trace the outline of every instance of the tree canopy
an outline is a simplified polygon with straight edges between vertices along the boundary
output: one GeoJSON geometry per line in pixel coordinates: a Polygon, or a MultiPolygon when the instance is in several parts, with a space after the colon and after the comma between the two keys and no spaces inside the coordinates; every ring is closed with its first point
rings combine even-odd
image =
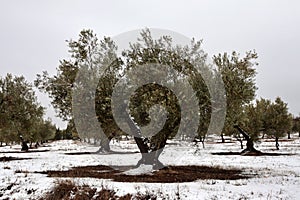
{"type": "Polygon", "coordinates": [[[44,109],[37,100],[35,93],[31,84],[27,82],[23,76],[14,76],[8,73],[5,78],[0,78],[0,142],[6,142],[6,143],[20,140],[20,135],[25,140],[35,142],[41,139],[47,139],[49,135],[45,135],[46,133],[38,131],[40,127],[46,124],[49,125],[50,121],[44,121],[43,118],[44,113],[44,109]]]}

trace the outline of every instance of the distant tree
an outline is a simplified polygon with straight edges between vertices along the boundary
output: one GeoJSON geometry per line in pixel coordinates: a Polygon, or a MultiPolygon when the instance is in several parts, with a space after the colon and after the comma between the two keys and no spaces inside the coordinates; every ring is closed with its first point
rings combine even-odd
{"type": "Polygon", "coordinates": [[[31,84],[28,83],[23,76],[17,77],[18,76],[13,77],[11,74],[7,74],[5,78],[0,78],[0,103],[0,119],[1,126],[0,133],[2,138],[7,142],[20,141],[19,137],[21,134],[24,141],[31,141],[33,137],[35,137],[34,133],[36,122],[42,119],[44,113],[44,109],[38,102],[34,91],[31,84]]]}
{"type": "Polygon", "coordinates": [[[300,136],[300,117],[298,116],[293,118],[292,132],[297,133],[299,133],[299,138],[300,136]]]}
{"type": "Polygon", "coordinates": [[[71,135],[71,137],[70,135],[71,139],[75,139],[76,137],[78,140],[79,136],[78,133],[76,129],[75,124],[73,119],[72,119],[68,122],[67,127],[65,131],[71,135]]]}
{"type": "Polygon", "coordinates": [[[288,111],[287,103],[283,102],[280,97],[277,97],[274,103],[272,103],[269,107],[269,108],[265,114],[265,121],[263,129],[266,134],[272,137],[275,137],[275,143],[276,149],[279,149],[279,141],[278,143],[279,138],[284,136],[287,132],[291,131],[292,127],[292,116],[288,111]]]}
{"type": "Polygon", "coordinates": [[[46,119],[48,120],[43,120],[41,121],[37,130],[38,130],[38,132],[40,139],[41,143],[44,143],[49,140],[54,138],[56,129],[55,125],[54,125],[50,119],[46,119]]]}
{"type": "Polygon", "coordinates": [[[63,139],[63,135],[62,131],[58,128],[56,128],[54,138],[54,140],[59,140],[63,139]]]}
{"type": "Polygon", "coordinates": [[[292,130],[292,120],[293,122],[292,116],[288,111],[287,104],[282,101],[278,96],[274,102],[269,101],[271,100],[260,98],[262,99],[256,100],[256,105],[252,104],[245,107],[245,114],[246,118],[245,125],[246,129],[250,135],[253,140],[254,141],[258,140],[260,133],[275,138],[275,144],[277,149],[279,149],[279,144],[278,142],[279,138],[284,136],[284,135],[292,130]]]}

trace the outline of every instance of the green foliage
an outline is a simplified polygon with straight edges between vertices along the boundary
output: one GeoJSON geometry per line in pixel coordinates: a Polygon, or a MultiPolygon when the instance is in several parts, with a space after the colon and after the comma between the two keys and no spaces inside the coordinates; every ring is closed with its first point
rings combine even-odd
{"type": "MultiPolygon", "coordinates": [[[[256,52],[248,52],[243,59],[235,52],[230,55],[226,54],[214,56],[214,61],[217,66],[216,71],[210,68],[206,63],[207,56],[201,48],[202,41],[192,40],[190,46],[173,46],[171,37],[163,36],[155,40],[151,35],[150,30],[144,29],[141,33],[136,43],[130,44],[130,48],[122,52],[122,57],[117,57],[116,52],[117,48],[112,40],[106,37],[102,40],[98,40],[96,35],[90,30],[82,30],[77,41],[68,41],[70,59],[61,61],[55,76],[50,76],[45,72],[37,77],[35,84],[40,90],[49,94],[53,105],[57,110],[59,116],[68,121],[72,120],[72,91],[77,93],[78,99],[82,99],[80,104],[87,105],[95,103],[96,113],[97,119],[108,138],[125,133],[118,126],[113,118],[111,100],[115,85],[120,79],[126,77],[126,72],[146,64],[168,65],[178,73],[173,73],[160,71],[158,76],[164,77],[166,81],[172,85],[186,77],[196,94],[199,103],[197,108],[180,108],[184,109],[191,109],[200,117],[197,134],[204,138],[209,126],[212,109],[209,90],[204,80],[208,80],[214,83],[218,80],[216,72],[220,72],[225,84],[227,99],[227,114],[224,132],[228,135],[233,134],[233,124],[245,121],[244,106],[250,103],[254,98],[256,89],[254,81],[256,72],[254,67],[257,56],[256,52]],[[92,92],[88,86],[99,80],[95,95],[95,102],[85,98],[92,92]],[[83,80],[74,85],[77,71],[83,72],[83,80]],[[103,75],[98,73],[104,65],[108,67],[103,75]],[[201,69],[201,75],[194,69],[201,69]]],[[[177,131],[182,118],[177,100],[172,92],[163,87],[147,85],[135,91],[130,100],[130,113],[139,126],[147,126],[153,119],[149,119],[149,109],[157,103],[166,109],[168,120],[162,135],[174,136],[177,131]]],[[[86,133],[87,137],[97,138],[98,134],[92,131],[96,128],[91,126],[95,120],[93,116],[85,117],[83,115],[81,122],[79,118],[76,123],[80,125],[86,133]]],[[[82,115],[89,112],[90,107],[81,107],[82,115]]],[[[218,88],[210,88],[214,93],[218,94],[218,88]]],[[[186,131],[183,135],[194,135],[186,131]]],[[[130,77],[136,79],[142,77],[130,77]]],[[[184,125],[188,127],[189,123],[184,125]]]]}
{"type": "Polygon", "coordinates": [[[293,122],[292,116],[288,111],[287,104],[282,101],[278,96],[274,103],[269,100],[261,98],[260,100],[256,100],[256,105],[252,104],[248,105],[245,109],[246,114],[247,118],[246,125],[248,131],[254,139],[258,139],[259,133],[263,133],[269,136],[277,138],[282,137],[289,131],[292,129],[292,120],[293,122]]]}
{"type": "Polygon", "coordinates": [[[245,126],[245,129],[253,141],[255,141],[259,139],[259,137],[261,130],[262,125],[261,114],[258,108],[252,104],[248,104],[250,105],[245,106],[245,112],[246,118],[244,124],[245,122],[244,128],[245,126]]]}
{"type": "MultiPolygon", "coordinates": [[[[84,115],[91,112],[89,104],[96,104],[97,114],[98,119],[104,127],[107,125],[111,125],[112,117],[110,105],[102,101],[111,97],[112,90],[112,86],[116,81],[113,71],[107,72],[107,78],[99,82],[97,89],[97,95],[95,102],[91,102],[94,91],[91,91],[91,87],[98,81],[100,76],[99,72],[102,67],[110,63],[110,61],[116,58],[115,53],[116,47],[110,38],[105,37],[100,42],[92,30],[82,30],[79,35],[79,39],[76,41],[71,40],[67,41],[71,58],[68,60],[61,60],[57,70],[57,75],[51,76],[45,71],[42,75],[38,75],[35,84],[41,91],[47,93],[51,99],[51,103],[58,113],[58,116],[72,124],[71,133],[78,133],[75,129],[75,122],[73,121],[72,110],[72,94],[76,94],[80,102],[74,102],[81,105],[81,109],[82,117],[77,117],[76,123],[83,129],[88,137],[100,137],[94,130],[93,124],[94,117],[92,116],[88,119],[84,115]],[[75,81],[78,71],[82,73],[75,86],[75,81]],[[100,110],[99,105],[103,105],[100,110]]],[[[109,69],[117,70],[118,61],[115,66],[109,69]]],[[[112,131],[107,134],[112,134],[113,129],[106,129],[112,131]]]]}
{"type": "Polygon", "coordinates": [[[41,135],[38,131],[44,112],[44,108],[38,103],[36,98],[35,93],[32,88],[32,85],[27,82],[23,76],[17,77],[18,76],[13,77],[11,74],[7,74],[7,76],[3,78],[0,78],[0,131],[0,141],[9,142],[15,141],[19,141],[20,134],[25,140],[36,141],[42,137],[45,135],[41,135]]]}
{"type": "Polygon", "coordinates": [[[56,129],[55,131],[54,140],[59,140],[63,139],[63,133],[60,129],[56,129]]]}
{"type": "MultiPolygon", "coordinates": [[[[201,111],[208,120],[210,106],[203,106],[210,104],[208,91],[200,74],[194,73],[193,64],[196,63],[204,64],[206,56],[200,47],[201,43],[193,40],[190,47],[172,47],[172,38],[165,36],[156,41],[150,36],[150,31],[147,29],[141,33],[141,37],[137,43],[131,45],[130,49],[123,52],[122,58],[117,58],[115,53],[117,48],[113,42],[108,38],[98,41],[96,35],[90,30],[85,30],[81,31],[78,41],[69,41],[68,44],[72,58],[68,61],[64,60],[60,62],[56,75],[52,77],[45,71],[42,75],[38,75],[35,84],[40,90],[48,93],[52,101],[53,106],[58,110],[58,115],[66,120],[72,119],[72,92],[76,91],[77,95],[82,95],[77,98],[83,100],[87,106],[89,102],[83,98],[89,95],[84,92],[89,92],[89,82],[84,80],[77,85],[74,85],[76,74],[79,70],[87,74],[83,76],[92,82],[100,77],[99,71],[99,67],[110,65],[102,76],[96,88],[95,105],[97,118],[100,123],[102,128],[107,136],[119,134],[124,134],[118,127],[113,118],[111,104],[111,99],[113,88],[119,79],[130,69],[149,62],[170,65],[180,73],[191,76],[190,81],[195,89],[203,109],[201,111]],[[83,83],[87,85],[79,85],[83,83]],[[85,90],[79,89],[84,88],[85,90]]],[[[90,120],[78,121],[83,127],[86,126],[85,131],[92,137],[97,137],[90,132],[92,117],[90,120]]],[[[180,76],[176,77],[166,76],[167,80],[177,81],[180,76]]],[[[203,130],[207,129],[208,124],[206,119],[202,127],[203,130]]],[[[82,114],[86,113],[82,106],[82,114]]],[[[136,121],[141,121],[137,117],[136,121]]],[[[209,71],[206,66],[206,71],[209,71]]],[[[178,116],[175,121],[178,120],[178,116]]],[[[178,121],[176,126],[178,127],[178,121]]]]}
{"type": "MultiPolygon", "coordinates": [[[[175,46],[172,42],[172,38],[168,36],[162,36],[156,40],[152,37],[149,29],[146,29],[141,32],[140,38],[138,38],[138,42],[131,44],[130,49],[124,52],[123,55],[126,59],[125,64],[125,68],[128,72],[131,69],[139,69],[141,66],[149,64],[158,69],[155,73],[171,86],[176,86],[177,83],[184,78],[186,77],[195,92],[198,100],[198,108],[179,108],[178,100],[171,91],[163,87],[153,84],[147,85],[141,88],[132,96],[130,109],[131,113],[135,120],[140,126],[144,126],[150,123],[150,121],[155,119],[149,119],[149,110],[154,104],[158,104],[165,108],[168,113],[166,123],[164,127],[161,131],[160,136],[154,137],[153,140],[161,140],[157,137],[169,137],[173,136],[178,132],[179,124],[182,126],[189,126],[189,124],[181,123],[179,122],[184,120],[180,114],[181,110],[179,109],[191,110],[200,117],[199,121],[198,134],[206,134],[209,124],[211,109],[210,94],[202,76],[210,76],[206,79],[213,79],[213,73],[206,63],[207,56],[204,52],[201,47],[202,42],[193,40],[189,46],[175,46]],[[168,66],[176,72],[164,71],[160,66],[168,66]],[[201,69],[201,74],[197,71],[201,69]]],[[[132,79],[147,79],[147,71],[142,75],[137,73],[136,77],[129,77],[132,79]]],[[[195,135],[195,133],[183,132],[182,134],[189,136],[195,135]]],[[[182,92],[187,88],[181,88],[182,92]]],[[[193,119],[184,119],[187,121],[193,119]]],[[[183,127],[183,131],[187,128],[183,127]]]]}
{"type": "Polygon", "coordinates": [[[41,141],[46,141],[54,138],[54,136],[56,128],[53,124],[51,120],[49,119],[45,120],[41,120],[37,129],[38,131],[39,136],[41,141]]]}
{"type": "Polygon", "coordinates": [[[267,111],[266,116],[267,122],[268,120],[267,126],[264,127],[265,131],[268,135],[273,136],[276,138],[283,137],[287,132],[291,130],[292,126],[292,116],[288,111],[287,103],[285,103],[278,97],[277,97],[274,103],[272,103],[270,107],[267,111]]]}
{"type": "Polygon", "coordinates": [[[226,53],[215,56],[213,58],[218,70],[221,74],[225,86],[227,103],[227,114],[225,124],[223,132],[227,135],[233,135],[237,133],[233,128],[234,124],[243,124],[245,120],[244,106],[250,103],[255,97],[256,86],[255,85],[255,79],[256,71],[255,66],[258,64],[254,61],[257,59],[257,55],[255,52],[249,51],[244,58],[240,58],[240,55],[234,51],[230,56],[226,53]]]}
{"type": "Polygon", "coordinates": [[[293,117],[293,121],[292,130],[293,132],[298,133],[300,134],[300,117],[298,116],[294,118],[293,117]]]}

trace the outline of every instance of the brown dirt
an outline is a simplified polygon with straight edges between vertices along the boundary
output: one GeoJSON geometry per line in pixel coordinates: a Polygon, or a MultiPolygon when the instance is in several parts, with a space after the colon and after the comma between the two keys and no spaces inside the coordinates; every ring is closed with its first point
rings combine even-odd
{"type": "Polygon", "coordinates": [[[295,155],[295,154],[279,153],[269,153],[257,152],[259,153],[253,152],[242,153],[240,152],[216,152],[214,153],[210,153],[213,155],[234,155],[249,156],[288,156],[295,155]]]}
{"type": "Polygon", "coordinates": [[[88,185],[84,185],[80,186],[77,185],[73,182],[69,180],[63,180],[65,181],[60,181],[52,190],[44,195],[45,196],[39,199],[40,200],[54,200],[63,199],[84,200],[88,200],[92,199],[99,200],[109,200],[107,199],[115,200],[129,200],[133,199],[138,200],[146,200],[144,199],[152,200],[156,200],[158,197],[154,194],[142,194],[138,193],[134,196],[131,194],[127,194],[123,196],[120,196],[116,195],[116,191],[107,188],[103,186],[100,189],[100,190],[96,188],[92,188],[88,185]]]}
{"type": "Polygon", "coordinates": [[[5,157],[0,157],[0,162],[5,162],[17,160],[22,160],[33,159],[31,158],[20,158],[14,157],[8,156],[10,157],[3,156],[5,157]]]}
{"type": "Polygon", "coordinates": [[[34,150],[24,151],[18,150],[20,151],[14,151],[0,152],[1,153],[6,153],[4,154],[11,153],[30,153],[43,152],[47,152],[51,150],[34,150]]]}
{"type": "Polygon", "coordinates": [[[50,177],[77,177],[82,178],[87,177],[103,179],[110,179],[117,182],[136,182],[159,183],[169,183],[190,182],[202,179],[232,180],[250,178],[250,176],[242,175],[242,171],[238,169],[223,169],[218,167],[196,166],[169,166],[160,170],[153,172],[153,174],[133,175],[126,175],[121,173],[133,167],[131,166],[123,166],[116,170],[116,166],[112,167],[100,165],[96,166],[75,167],[67,171],[54,171],[34,172],[37,173],[41,173],[46,174],[50,177]]]}
{"type": "Polygon", "coordinates": [[[79,155],[94,154],[132,154],[141,153],[137,151],[135,152],[123,152],[115,151],[111,151],[109,152],[102,153],[92,152],[75,152],[63,153],[66,155],[79,155]]]}

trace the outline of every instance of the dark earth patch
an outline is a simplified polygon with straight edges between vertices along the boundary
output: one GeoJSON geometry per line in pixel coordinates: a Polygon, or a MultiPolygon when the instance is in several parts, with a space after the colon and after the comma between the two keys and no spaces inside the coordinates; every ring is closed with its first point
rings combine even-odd
{"type": "Polygon", "coordinates": [[[23,151],[19,150],[21,151],[12,151],[0,152],[1,153],[7,154],[8,153],[30,153],[43,152],[47,152],[51,150],[33,150],[23,151]]]}
{"type": "Polygon", "coordinates": [[[240,152],[217,152],[213,153],[210,154],[214,155],[234,155],[251,156],[289,156],[294,155],[296,154],[280,153],[271,153],[255,152],[248,152],[244,153],[240,152]]]}
{"type": "Polygon", "coordinates": [[[132,169],[132,166],[124,166],[117,168],[117,166],[110,167],[110,166],[99,165],[97,166],[93,166],[75,167],[69,170],[65,171],[53,171],[33,172],[38,173],[46,174],[50,177],[72,177],[83,178],[87,177],[103,179],[110,179],[117,182],[136,182],[159,183],[170,183],[191,182],[202,179],[234,180],[250,178],[252,176],[248,175],[242,174],[243,171],[238,169],[225,169],[218,167],[196,166],[169,166],[154,172],[152,174],[132,175],[128,175],[121,173],[129,169],[132,169]]]}
{"type": "Polygon", "coordinates": [[[31,158],[20,158],[14,157],[8,156],[10,157],[3,156],[5,157],[0,157],[0,162],[5,162],[17,160],[22,160],[33,159],[31,158]]]}
{"type": "Polygon", "coordinates": [[[105,155],[108,154],[132,154],[141,153],[137,151],[135,152],[123,152],[115,151],[111,151],[109,152],[99,152],[101,153],[95,152],[75,152],[63,153],[66,155],[80,155],[95,154],[105,155]]]}

